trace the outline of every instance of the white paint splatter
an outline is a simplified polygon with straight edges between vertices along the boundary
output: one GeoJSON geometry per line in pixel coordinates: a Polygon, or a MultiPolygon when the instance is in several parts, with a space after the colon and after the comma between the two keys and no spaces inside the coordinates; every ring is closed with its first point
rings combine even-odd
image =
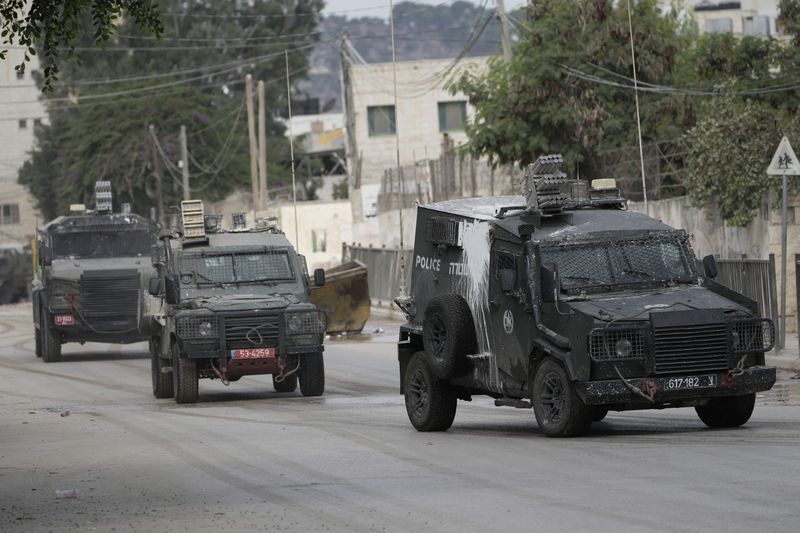
{"type": "Polygon", "coordinates": [[[490,366],[492,374],[489,378],[489,384],[493,384],[500,390],[499,376],[496,357],[491,348],[489,333],[490,321],[488,306],[489,294],[490,254],[491,244],[489,238],[490,223],[479,221],[465,221],[463,225],[462,261],[466,266],[466,275],[458,278],[456,282],[456,288],[461,296],[465,299],[472,313],[479,353],[490,356],[491,362],[490,366]]]}

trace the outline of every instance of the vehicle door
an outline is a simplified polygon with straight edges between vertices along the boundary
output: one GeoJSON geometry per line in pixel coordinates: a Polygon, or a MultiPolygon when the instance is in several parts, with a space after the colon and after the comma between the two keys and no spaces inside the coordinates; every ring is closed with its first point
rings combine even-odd
{"type": "Polygon", "coordinates": [[[493,245],[491,257],[489,289],[490,330],[489,335],[491,348],[497,359],[498,368],[518,380],[527,382],[531,338],[529,324],[529,318],[525,276],[524,257],[520,248],[504,241],[496,240],[493,245]]]}

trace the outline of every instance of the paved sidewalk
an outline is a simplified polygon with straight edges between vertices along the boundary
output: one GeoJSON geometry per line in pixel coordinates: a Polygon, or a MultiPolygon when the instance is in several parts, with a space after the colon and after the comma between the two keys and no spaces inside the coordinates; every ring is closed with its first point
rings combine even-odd
{"type": "Polygon", "coordinates": [[[800,346],[797,333],[786,333],[785,348],[779,352],[773,350],[766,355],[766,364],[785,370],[800,371],[800,346]]]}

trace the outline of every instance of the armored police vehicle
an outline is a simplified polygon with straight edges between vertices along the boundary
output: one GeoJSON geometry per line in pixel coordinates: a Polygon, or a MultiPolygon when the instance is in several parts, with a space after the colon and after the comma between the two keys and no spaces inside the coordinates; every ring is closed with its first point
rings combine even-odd
{"type": "Polygon", "coordinates": [[[68,342],[134,343],[149,339],[151,319],[147,318],[156,300],[147,294],[147,282],[155,274],[150,259],[150,248],[157,241],[158,226],[150,220],[129,212],[127,207],[119,214],[112,213],[110,182],[98,182],[96,193],[96,209],[88,212],[82,204],[72,205],[73,214],[56,218],[38,230],[36,238],[36,273],[32,286],[33,317],[35,330],[36,354],[46,362],[61,361],[61,344],[68,342]]]}
{"type": "Polygon", "coordinates": [[[30,246],[25,246],[17,244],[2,244],[0,248],[0,305],[14,303],[27,298],[33,274],[30,246]]]}
{"type": "Polygon", "coordinates": [[[706,426],[733,427],[746,423],[753,410],[756,392],[770,390],[776,379],[775,369],[766,367],[764,353],[773,347],[774,324],[758,316],[756,303],[714,281],[716,266],[713,256],[705,257],[700,272],[686,233],[629,210],[612,180],[569,181],[560,169],[560,155],[541,157],[525,171],[525,196],[476,198],[435,203],[418,209],[410,296],[396,300],[409,319],[400,332],[399,355],[401,386],[411,424],[420,431],[448,430],[455,417],[457,399],[468,400],[477,394],[493,396],[496,405],[531,408],[543,433],[557,437],[580,436],[610,411],[692,406],[706,426]]]}
{"type": "MultiPolygon", "coordinates": [[[[201,201],[183,201],[182,206],[183,227],[179,233],[162,235],[162,243],[154,248],[153,260],[160,277],[151,279],[150,294],[163,296],[166,305],[151,343],[153,391],[156,398],[174,397],[177,403],[192,403],[198,400],[198,382],[200,378],[218,379],[226,385],[246,375],[271,374],[276,392],[293,392],[299,386],[303,396],[320,396],[324,391],[323,342],[327,316],[308,301],[311,286],[304,257],[298,254],[284,235],[268,220],[259,220],[255,228],[245,228],[244,214],[234,215],[233,229],[222,230],[219,216],[204,215],[201,201]]],[[[314,286],[324,285],[324,270],[319,269],[314,272],[314,286]]]]}

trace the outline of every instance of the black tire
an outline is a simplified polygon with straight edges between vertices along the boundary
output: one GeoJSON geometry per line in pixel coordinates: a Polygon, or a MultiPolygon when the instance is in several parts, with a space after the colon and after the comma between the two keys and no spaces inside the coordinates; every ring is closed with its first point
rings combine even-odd
{"type": "Polygon", "coordinates": [[[608,408],[600,407],[594,407],[592,410],[592,422],[599,422],[603,420],[607,415],[609,411],[608,408]]]}
{"type": "Polygon", "coordinates": [[[738,427],[746,423],[750,418],[754,410],[756,395],[754,393],[737,396],[733,396],[712,398],[706,405],[695,407],[696,412],[703,423],[712,428],[727,428],[738,427]]]}
{"type": "Polygon", "coordinates": [[[325,379],[323,355],[322,353],[301,354],[300,367],[298,371],[298,378],[300,390],[302,395],[307,397],[320,396],[324,393],[325,385],[325,379]]]}
{"type": "Polygon", "coordinates": [[[62,361],[61,346],[61,340],[59,334],[49,327],[50,317],[47,312],[43,312],[41,316],[40,333],[41,331],[41,346],[42,360],[47,363],[58,362],[62,361]]]}
{"type": "Polygon", "coordinates": [[[36,357],[41,358],[42,356],[42,341],[41,330],[34,326],[35,340],[35,353],[36,357]]]}
{"type": "Polygon", "coordinates": [[[297,389],[298,381],[297,375],[296,373],[284,378],[281,382],[276,381],[276,377],[274,374],[272,377],[273,387],[275,392],[284,393],[288,393],[293,392],[297,389]]]}
{"type": "Polygon", "coordinates": [[[196,403],[198,398],[198,374],[196,361],[188,358],[182,358],[178,356],[177,349],[173,349],[172,361],[173,395],[176,403],[196,403]]]}
{"type": "Polygon", "coordinates": [[[452,425],[457,410],[457,398],[454,390],[448,382],[437,378],[433,373],[429,363],[430,358],[421,352],[417,352],[412,356],[405,373],[404,391],[407,414],[412,425],[416,430],[423,432],[448,430],[452,425]]]}
{"type": "Polygon", "coordinates": [[[545,434],[551,437],[573,437],[583,435],[589,430],[592,422],[593,410],[585,405],[576,392],[572,382],[564,369],[555,359],[547,357],[539,365],[534,376],[533,385],[533,396],[532,400],[534,412],[538,425],[545,434]]]}
{"type": "Polygon", "coordinates": [[[471,312],[465,300],[456,294],[445,294],[434,297],[429,303],[425,311],[423,327],[423,347],[431,369],[435,376],[441,379],[448,379],[465,373],[468,369],[466,355],[477,353],[477,344],[474,325],[471,312]]]}
{"type": "Polygon", "coordinates": [[[160,342],[156,337],[151,337],[150,342],[151,365],[152,387],[154,397],[158,399],[170,398],[174,397],[173,377],[172,372],[163,373],[162,369],[169,366],[169,361],[159,355],[160,342]]]}

